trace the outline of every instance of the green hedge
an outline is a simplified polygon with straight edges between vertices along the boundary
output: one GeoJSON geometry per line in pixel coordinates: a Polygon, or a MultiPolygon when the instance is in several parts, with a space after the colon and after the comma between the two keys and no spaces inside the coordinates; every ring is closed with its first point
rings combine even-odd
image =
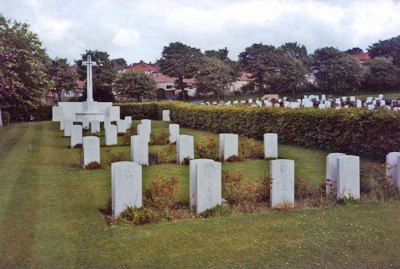
{"type": "Polygon", "coordinates": [[[12,111],[9,111],[5,109],[1,111],[8,112],[10,115],[10,121],[13,122],[19,122],[40,121],[45,121],[52,120],[52,106],[43,105],[45,106],[40,106],[36,108],[27,109],[23,107],[19,108],[21,109],[16,109],[12,111]]]}
{"type": "Polygon", "coordinates": [[[400,112],[381,110],[370,111],[357,109],[328,110],[308,109],[261,108],[243,107],[223,107],[195,105],[178,102],[153,102],[155,103],[129,104],[121,104],[121,116],[131,115],[135,119],[147,118],[152,119],[161,119],[161,110],[166,109],[171,109],[171,119],[182,126],[197,129],[218,133],[225,132],[230,132],[258,139],[262,139],[264,133],[270,132],[277,133],[280,142],[290,143],[311,148],[321,149],[333,152],[340,152],[358,155],[370,159],[383,160],[388,152],[400,150],[400,112]]]}

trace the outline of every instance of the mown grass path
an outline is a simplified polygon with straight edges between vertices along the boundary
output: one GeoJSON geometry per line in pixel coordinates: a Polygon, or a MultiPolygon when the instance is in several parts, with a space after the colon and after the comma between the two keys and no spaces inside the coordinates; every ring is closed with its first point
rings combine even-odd
{"type": "MultiPolygon", "coordinates": [[[[107,165],[102,169],[94,171],[83,171],[78,168],[78,150],[67,149],[68,139],[62,137],[57,124],[46,122],[30,124],[15,124],[6,128],[0,128],[0,268],[396,268],[400,267],[400,201],[383,202],[373,201],[347,206],[337,206],[327,209],[299,209],[282,212],[272,212],[170,222],[134,227],[120,226],[108,228],[99,210],[105,206],[110,198],[110,169],[107,165]]],[[[323,153],[283,145],[282,155],[305,159],[297,161],[310,164],[300,175],[320,172],[323,153]]],[[[127,158],[129,147],[116,147],[115,151],[122,151],[127,158]]],[[[252,169],[265,165],[264,161],[256,161],[252,169]]],[[[161,167],[153,167],[160,172],[168,169],[161,167]]],[[[149,176],[153,174],[150,168],[146,168],[149,176]]],[[[102,160],[106,157],[102,149],[102,160]]]]}

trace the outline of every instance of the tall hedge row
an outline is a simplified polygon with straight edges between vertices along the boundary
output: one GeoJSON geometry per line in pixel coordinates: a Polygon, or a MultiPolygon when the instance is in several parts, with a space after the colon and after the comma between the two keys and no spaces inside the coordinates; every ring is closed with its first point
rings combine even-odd
{"type": "Polygon", "coordinates": [[[153,119],[161,119],[161,110],[166,109],[171,109],[171,119],[182,126],[218,133],[225,132],[230,132],[258,139],[262,139],[264,133],[271,132],[278,134],[279,141],[334,152],[340,152],[362,156],[371,159],[383,160],[388,152],[400,150],[400,112],[381,110],[371,111],[355,109],[332,110],[267,108],[203,106],[177,102],[153,102],[155,103],[129,104],[121,104],[121,116],[131,115],[136,119],[148,118],[153,119]]]}

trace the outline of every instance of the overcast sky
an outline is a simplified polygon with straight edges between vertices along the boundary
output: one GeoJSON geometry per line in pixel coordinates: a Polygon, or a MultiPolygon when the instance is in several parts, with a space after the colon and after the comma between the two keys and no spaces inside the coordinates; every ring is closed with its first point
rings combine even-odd
{"type": "Polygon", "coordinates": [[[55,0],[0,0],[0,11],[6,17],[29,23],[33,31],[37,33],[51,57],[67,58],[71,62],[87,49],[95,49],[107,51],[114,58],[123,57],[130,63],[141,60],[153,62],[161,56],[162,48],[172,42],[178,41],[205,50],[228,47],[230,58],[237,59],[237,55],[247,47],[255,43],[271,44],[277,46],[290,41],[297,41],[306,46],[309,53],[320,47],[333,46],[343,50],[354,47],[365,49],[374,42],[400,34],[400,2],[392,0],[358,1],[319,1],[315,0],[303,1],[288,1],[202,0],[195,1],[163,0],[55,0]]]}

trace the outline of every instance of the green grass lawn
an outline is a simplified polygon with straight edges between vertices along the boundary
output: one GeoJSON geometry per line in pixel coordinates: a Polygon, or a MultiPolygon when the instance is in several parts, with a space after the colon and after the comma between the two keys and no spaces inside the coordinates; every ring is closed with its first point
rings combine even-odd
{"type": "MultiPolygon", "coordinates": [[[[400,266],[400,201],[368,201],[356,205],[336,206],[325,209],[300,209],[241,214],[203,219],[192,219],[133,227],[123,225],[108,227],[100,211],[110,199],[110,166],[105,164],[103,169],[87,171],[80,170],[78,165],[79,149],[69,149],[69,138],[63,138],[57,123],[41,122],[15,124],[0,130],[0,268],[322,268],[395,268],[400,266]]],[[[296,178],[306,179],[316,185],[324,181],[326,152],[313,150],[287,145],[279,145],[279,157],[295,159],[296,178]]],[[[153,175],[158,173],[168,177],[178,175],[180,182],[177,200],[188,200],[188,167],[169,164],[143,168],[143,184],[148,184],[153,175]]],[[[269,174],[268,161],[256,160],[239,163],[223,163],[223,170],[244,169],[248,180],[257,180],[265,173],[269,174]]],[[[106,149],[115,153],[120,152],[125,160],[129,160],[129,146],[102,147],[101,156],[104,165],[107,158],[106,149]]],[[[195,141],[201,137],[202,132],[182,128],[180,132],[195,135],[195,141]]],[[[153,131],[166,129],[168,124],[153,121],[153,131]]],[[[154,146],[150,151],[158,151],[161,146],[154,146]]]]}

